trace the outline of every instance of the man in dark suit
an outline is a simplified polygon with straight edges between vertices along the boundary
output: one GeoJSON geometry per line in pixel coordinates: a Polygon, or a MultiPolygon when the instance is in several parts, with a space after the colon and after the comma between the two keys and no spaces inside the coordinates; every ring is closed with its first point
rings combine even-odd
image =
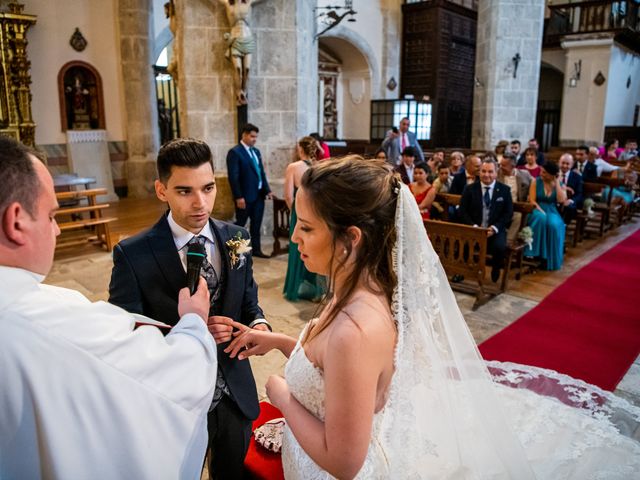
{"type": "Polygon", "coordinates": [[[562,210],[563,221],[567,226],[577,215],[577,209],[582,208],[583,200],[583,182],[582,177],[573,167],[574,160],[571,154],[565,153],[559,158],[560,178],[561,184],[566,187],[567,199],[563,205],[562,210]]]}
{"type": "Polygon", "coordinates": [[[513,214],[513,206],[511,194],[509,187],[496,181],[497,175],[497,164],[491,159],[484,159],[481,165],[480,172],[480,182],[476,182],[466,187],[462,195],[459,211],[459,217],[462,223],[479,227],[488,228],[487,234],[488,238],[488,253],[492,255],[492,265],[491,278],[493,282],[497,281],[502,267],[507,244],[507,231],[511,223],[513,214]]]}
{"type": "Polygon", "coordinates": [[[467,185],[472,184],[477,181],[482,161],[478,155],[474,154],[471,154],[466,157],[464,168],[454,175],[449,192],[450,194],[461,195],[464,189],[467,185]]]}
{"type": "Polygon", "coordinates": [[[260,152],[255,146],[258,138],[259,131],[258,127],[252,124],[247,124],[242,129],[240,143],[234,147],[228,152],[226,160],[229,180],[236,207],[236,225],[244,227],[248,219],[250,220],[250,233],[254,257],[266,258],[269,256],[262,252],[260,232],[265,206],[265,198],[271,198],[271,191],[266,176],[260,152]]]}
{"type": "Polygon", "coordinates": [[[217,196],[211,152],[206,143],[193,139],[175,139],[160,148],[157,163],[159,179],[155,183],[156,195],[169,205],[169,209],[152,228],[119,243],[113,251],[114,263],[109,289],[110,295],[109,302],[133,313],[141,314],[173,326],[178,320],[177,302],[179,289],[186,287],[186,253],[192,243],[197,242],[204,246],[207,256],[203,266],[203,275],[206,279],[210,293],[209,327],[218,345],[218,374],[213,402],[208,417],[209,443],[211,450],[210,474],[213,479],[242,478],[244,458],[249,444],[252,421],[258,416],[259,410],[255,381],[249,363],[244,360],[232,359],[223,351],[232,336],[231,327],[226,326],[221,318],[228,317],[252,328],[265,330],[270,328],[258,303],[257,286],[253,278],[251,254],[233,246],[249,242],[247,231],[241,227],[209,218],[217,196]],[[231,252],[240,258],[232,259],[231,252]]]}
{"type": "Polygon", "coordinates": [[[409,146],[404,149],[402,153],[402,160],[400,164],[394,169],[400,175],[403,182],[408,185],[413,182],[413,174],[415,167],[415,161],[417,153],[414,147],[409,146]]]}

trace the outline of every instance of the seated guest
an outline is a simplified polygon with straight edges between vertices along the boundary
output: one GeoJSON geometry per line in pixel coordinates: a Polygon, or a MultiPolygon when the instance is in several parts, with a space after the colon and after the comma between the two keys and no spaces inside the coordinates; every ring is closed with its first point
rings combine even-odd
{"type": "Polygon", "coordinates": [[[638,156],[638,147],[637,140],[633,139],[628,139],[625,143],[625,147],[624,151],[622,151],[618,157],[618,161],[628,161],[638,156]]]}
{"type": "Polygon", "coordinates": [[[599,149],[599,154],[602,159],[607,162],[610,161],[614,161],[618,160],[618,156],[623,150],[619,147],[619,143],[618,139],[614,139],[605,143],[605,145],[599,149]]]}
{"type": "Polygon", "coordinates": [[[387,156],[385,150],[381,148],[380,148],[375,152],[374,157],[374,158],[380,160],[387,161],[387,156]]]}
{"type": "Polygon", "coordinates": [[[530,147],[525,150],[524,155],[525,163],[516,167],[519,169],[526,170],[534,179],[540,176],[541,169],[539,164],[536,161],[537,151],[533,148],[530,147]]]}
{"type": "Polygon", "coordinates": [[[626,162],[625,167],[621,168],[616,171],[616,178],[620,179],[624,179],[624,185],[613,188],[612,199],[612,204],[615,205],[620,204],[625,211],[635,198],[635,193],[633,189],[634,185],[636,185],[639,177],[632,167],[632,161],[631,159],[626,162]]]}
{"type": "MultiPolygon", "coordinates": [[[[594,147],[589,148],[588,158],[589,162],[595,165],[596,169],[596,177],[600,177],[604,173],[611,173],[620,168],[611,164],[601,158],[598,149],[594,147]]],[[[584,172],[583,173],[584,182],[589,181],[593,181],[593,168],[589,166],[589,171],[586,176],[584,172]],[[588,181],[587,177],[590,179],[588,181]]]]}
{"type": "Polygon", "coordinates": [[[15,140],[0,136],[0,177],[4,181],[0,193],[0,354],[0,479],[76,479],[99,478],[111,479],[200,478],[207,442],[206,416],[213,397],[217,367],[216,345],[207,325],[209,298],[206,282],[202,278],[194,295],[183,287],[176,296],[175,326],[162,332],[146,317],[132,314],[106,302],[91,302],[78,291],[42,284],[53,263],[56,237],[60,232],[54,216],[58,207],[52,178],[43,163],[29,150],[15,140]]]}
{"type": "Polygon", "coordinates": [[[465,165],[453,178],[449,193],[459,195],[461,195],[464,189],[467,185],[472,184],[477,181],[482,161],[480,157],[476,154],[471,154],[466,157],[465,165]]]}
{"type": "MultiPolygon", "coordinates": [[[[536,138],[531,138],[528,143],[528,149],[530,148],[535,151],[536,159],[536,163],[541,166],[545,163],[545,159],[544,155],[540,150],[538,142],[536,138]]],[[[526,163],[526,158],[524,153],[517,162],[518,167],[524,166],[526,163]]],[[[525,152],[526,154],[526,149],[525,152]]]]}
{"type": "Polygon", "coordinates": [[[488,253],[492,255],[492,263],[491,278],[494,283],[498,280],[507,245],[507,230],[512,222],[513,208],[511,193],[509,187],[497,181],[497,164],[490,160],[483,160],[480,169],[480,181],[466,187],[463,192],[458,213],[459,218],[462,223],[479,227],[488,228],[487,234],[488,238],[488,253]]]}
{"type": "Polygon", "coordinates": [[[318,161],[330,158],[331,156],[329,146],[325,143],[323,138],[316,132],[309,134],[309,136],[313,138],[317,141],[319,148],[318,147],[317,159],[318,161]]]}
{"type": "Polygon", "coordinates": [[[574,169],[583,176],[583,180],[584,182],[584,175],[583,175],[584,169],[588,161],[589,149],[588,145],[582,145],[576,148],[575,155],[574,169]]]}
{"type": "Polygon", "coordinates": [[[566,225],[569,225],[573,219],[577,216],[577,209],[582,208],[583,198],[583,182],[582,177],[577,171],[573,170],[573,158],[571,154],[565,153],[560,157],[559,164],[561,185],[565,187],[567,198],[562,205],[562,216],[566,225]]]}
{"type": "Polygon", "coordinates": [[[499,163],[508,146],[509,146],[509,142],[505,140],[500,140],[494,149],[494,153],[496,157],[496,161],[499,163]]]}
{"type": "Polygon", "coordinates": [[[402,153],[401,162],[395,169],[396,172],[399,173],[403,182],[408,185],[413,182],[414,168],[414,164],[416,157],[416,150],[412,147],[406,147],[402,153]]]}
{"type": "Polygon", "coordinates": [[[449,167],[451,175],[455,175],[462,169],[465,158],[463,152],[455,151],[450,154],[449,161],[449,167]]]}
{"type": "Polygon", "coordinates": [[[515,139],[510,142],[510,152],[515,156],[516,160],[516,165],[519,165],[524,163],[524,159],[521,150],[521,143],[519,140],[515,139]]]}
{"type": "Polygon", "coordinates": [[[438,168],[444,161],[444,150],[436,150],[432,156],[428,159],[426,163],[428,167],[428,180],[431,184],[437,177],[438,168]]]}
{"type": "MultiPolygon", "coordinates": [[[[510,190],[513,202],[526,202],[528,199],[530,185],[533,179],[528,171],[516,168],[516,159],[513,153],[505,151],[499,163],[498,181],[508,186],[510,190]]],[[[520,212],[514,212],[512,223],[508,230],[507,237],[508,241],[512,241],[516,239],[519,231],[522,215],[520,212]]]]}
{"type": "Polygon", "coordinates": [[[428,169],[427,165],[423,163],[415,164],[413,176],[414,176],[414,182],[410,183],[409,187],[418,204],[422,218],[426,220],[430,218],[429,212],[436,194],[435,188],[427,181],[428,169]]]}
{"type": "MultiPolygon", "coordinates": [[[[438,168],[438,176],[435,180],[433,184],[436,196],[439,193],[448,193],[451,185],[452,179],[449,168],[445,164],[441,164],[438,168]]],[[[444,207],[438,202],[434,201],[432,204],[432,218],[440,218],[444,211],[444,207]]]]}
{"type": "Polygon", "coordinates": [[[561,268],[563,261],[563,253],[565,237],[565,224],[557,209],[557,203],[563,204],[566,199],[566,192],[558,177],[559,168],[554,162],[547,162],[542,167],[541,176],[532,182],[529,197],[535,208],[528,218],[528,224],[533,232],[533,238],[532,247],[525,249],[524,255],[538,258],[543,261],[545,270],[557,270],[561,268]]]}

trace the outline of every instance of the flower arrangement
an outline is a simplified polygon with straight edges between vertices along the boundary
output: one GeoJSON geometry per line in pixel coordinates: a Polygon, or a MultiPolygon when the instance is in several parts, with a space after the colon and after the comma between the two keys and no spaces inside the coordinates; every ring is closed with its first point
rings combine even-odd
{"type": "Polygon", "coordinates": [[[250,239],[243,238],[239,232],[225,243],[228,248],[231,266],[233,268],[241,268],[244,264],[246,260],[245,254],[250,252],[253,249],[250,245],[250,239]]]}
{"type": "Polygon", "coordinates": [[[594,215],[594,213],[592,209],[595,203],[593,199],[589,198],[588,198],[586,199],[585,199],[583,204],[583,208],[590,217],[594,215]]]}
{"type": "Polygon", "coordinates": [[[528,247],[530,249],[532,248],[533,240],[533,233],[532,229],[528,226],[522,229],[518,234],[518,238],[524,242],[528,247]]]}

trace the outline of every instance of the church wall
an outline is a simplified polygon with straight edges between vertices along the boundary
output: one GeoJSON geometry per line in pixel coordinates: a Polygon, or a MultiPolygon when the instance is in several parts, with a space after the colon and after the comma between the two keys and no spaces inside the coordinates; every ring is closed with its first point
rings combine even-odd
{"type": "Polygon", "coordinates": [[[606,83],[607,87],[606,102],[604,121],[604,126],[632,126],[635,106],[640,104],[640,56],[615,43],[611,49],[610,65],[606,83]],[[626,85],[630,78],[629,86],[626,85]]]}
{"type": "Polygon", "coordinates": [[[102,81],[105,111],[106,129],[108,133],[109,147],[115,183],[123,183],[122,167],[126,158],[126,132],[123,109],[122,86],[119,75],[115,7],[113,1],[88,2],[84,0],[24,0],[25,12],[37,16],[37,22],[28,33],[28,53],[31,64],[32,113],[36,125],[36,145],[47,153],[49,165],[54,173],[67,172],[66,134],[62,130],[57,79],[58,73],[62,66],[68,62],[78,60],[91,64],[99,71],[102,81]],[[83,52],[77,52],[70,46],[69,41],[77,26],[89,44],[83,52]]]}

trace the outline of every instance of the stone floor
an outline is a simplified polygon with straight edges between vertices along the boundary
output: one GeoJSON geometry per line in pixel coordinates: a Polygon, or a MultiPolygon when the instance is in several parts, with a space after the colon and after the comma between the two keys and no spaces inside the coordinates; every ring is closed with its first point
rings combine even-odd
{"type": "MultiPolygon", "coordinates": [[[[287,266],[287,256],[283,255],[272,259],[254,259],[254,274],[259,287],[260,303],[267,317],[277,331],[296,337],[306,321],[314,317],[318,309],[318,305],[307,301],[293,302],[286,301],[281,293],[287,266]]],[[[93,301],[108,299],[108,287],[112,263],[111,254],[102,251],[94,250],[79,256],[56,259],[52,270],[45,282],[78,290],[93,301]]],[[[467,323],[477,343],[481,342],[498,332],[539,303],[515,291],[514,294],[503,294],[496,297],[475,311],[470,310],[474,302],[474,297],[456,292],[456,298],[467,323]]],[[[286,359],[278,352],[272,352],[262,357],[251,359],[260,398],[265,399],[264,386],[269,375],[274,374],[282,374],[286,359]]],[[[617,393],[640,407],[640,357],[620,384],[617,393]]]]}

